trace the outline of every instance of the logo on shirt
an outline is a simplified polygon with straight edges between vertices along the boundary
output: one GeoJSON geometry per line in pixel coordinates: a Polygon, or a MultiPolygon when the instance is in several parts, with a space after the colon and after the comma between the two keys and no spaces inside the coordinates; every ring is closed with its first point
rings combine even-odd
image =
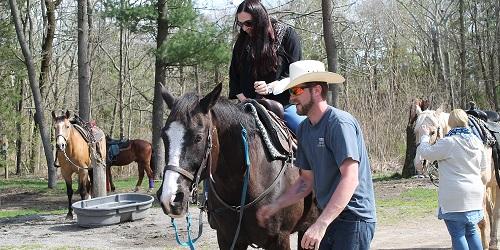
{"type": "Polygon", "coordinates": [[[318,137],[318,142],[317,147],[325,147],[325,145],[324,138],[320,137],[319,139],[318,137]]]}

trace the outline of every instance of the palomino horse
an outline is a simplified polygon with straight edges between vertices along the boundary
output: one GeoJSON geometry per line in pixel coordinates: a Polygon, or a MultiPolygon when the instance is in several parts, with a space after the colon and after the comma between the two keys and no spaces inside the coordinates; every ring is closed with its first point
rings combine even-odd
{"type": "MultiPolygon", "coordinates": [[[[482,179],[485,186],[485,195],[483,203],[483,207],[485,215],[484,219],[478,224],[481,232],[481,236],[482,244],[484,249],[497,249],[497,226],[500,214],[500,205],[499,200],[500,191],[497,184],[496,178],[491,177],[495,175],[492,157],[492,152],[491,147],[487,146],[487,158],[489,161],[487,164],[487,169],[482,172],[482,179]]],[[[443,138],[450,129],[448,123],[449,113],[446,113],[439,109],[437,110],[422,110],[418,103],[414,108],[417,118],[415,124],[415,133],[417,146],[420,142],[420,138],[422,135],[421,125],[427,125],[431,130],[431,138],[430,143],[432,144],[441,138],[443,138]]],[[[417,153],[414,162],[415,166],[418,171],[422,172],[424,167],[423,163],[425,159],[424,159],[417,153]]]]}
{"type": "MultiPolygon", "coordinates": [[[[106,166],[106,172],[111,190],[113,192],[115,191],[115,187],[112,179],[111,170],[111,166],[124,166],[129,164],[133,162],[137,162],[139,177],[134,190],[136,192],[140,190],[144,176],[145,171],[147,175],[149,180],[149,188],[148,192],[152,191],[154,187],[154,179],[153,172],[151,168],[152,146],[149,142],[144,140],[138,139],[134,139],[132,140],[128,140],[127,145],[123,148],[119,148],[119,153],[112,159],[108,160],[106,166]]],[[[110,139],[106,138],[107,148],[110,149],[110,139]]],[[[108,157],[110,156],[108,151],[108,157]]],[[[115,146],[119,147],[118,145],[115,146]]]]}
{"type": "Polygon", "coordinates": [[[78,190],[82,200],[91,198],[90,194],[91,190],[91,180],[92,176],[91,171],[91,160],[101,161],[103,165],[106,157],[106,148],[104,134],[100,131],[102,135],[99,141],[96,137],[98,149],[97,153],[95,146],[87,142],[82,135],[69,120],[70,114],[68,110],[63,116],[57,116],[53,110],[52,115],[54,124],[56,140],[56,156],[61,168],[61,174],[65,181],[68,200],[68,212],[66,218],[71,219],[73,218],[72,207],[72,197],[73,193],[72,184],[72,177],[73,173],[78,173],[78,190]]]}
{"type": "Polygon", "coordinates": [[[254,119],[250,114],[244,112],[242,107],[219,97],[223,86],[219,84],[208,94],[202,98],[191,92],[177,99],[163,88],[162,95],[171,112],[161,133],[165,146],[165,158],[167,162],[161,187],[156,194],[165,213],[174,219],[187,214],[191,193],[196,193],[197,181],[209,176],[208,207],[209,222],[212,228],[216,229],[219,248],[225,250],[233,245],[235,249],[245,249],[252,244],[267,249],[290,249],[289,235],[294,231],[305,232],[319,213],[311,195],[302,201],[284,209],[271,218],[269,224],[264,228],[257,225],[256,210],[263,205],[268,204],[290,187],[299,176],[299,169],[282,160],[271,160],[265,146],[254,119]]]}

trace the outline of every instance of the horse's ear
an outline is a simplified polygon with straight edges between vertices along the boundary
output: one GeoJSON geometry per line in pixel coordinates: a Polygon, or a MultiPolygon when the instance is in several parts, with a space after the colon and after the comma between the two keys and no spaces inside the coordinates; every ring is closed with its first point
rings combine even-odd
{"type": "Polygon", "coordinates": [[[159,83],[161,87],[161,94],[166,104],[169,109],[172,109],[176,100],[176,98],[170,94],[166,87],[163,84],[159,83]]]}
{"type": "Polygon", "coordinates": [[[68,110],[67,109],[65,115],[68,120],[70,117],[70,111],[68,110]]]}
{"type": "Polygon", "coordinates": [[[220,96],[222,89],[222,83],[219,83],[212,91],[200,100],[200,106],[202,110],[205,114],[209,112],[209,111],[217,101],[220,96]]]}

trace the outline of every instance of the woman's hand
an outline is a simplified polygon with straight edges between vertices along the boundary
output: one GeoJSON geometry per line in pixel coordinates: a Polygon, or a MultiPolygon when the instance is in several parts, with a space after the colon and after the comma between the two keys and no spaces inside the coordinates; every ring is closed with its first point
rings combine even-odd
{"type": "Polygon", "coordinates": [[[254,87],[257,94],[262,95],[267,95],[272,93],[272,90],[271,85],[265,83],[267,82],[263,81],[257,81],[254,83],[254,87]]]}

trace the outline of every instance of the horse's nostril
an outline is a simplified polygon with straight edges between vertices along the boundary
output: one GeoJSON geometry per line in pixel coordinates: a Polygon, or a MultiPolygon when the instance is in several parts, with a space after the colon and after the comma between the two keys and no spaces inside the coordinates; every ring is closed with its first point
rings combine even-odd
{"type": "Polygon", "coordinates": [[[184,193],[181,192],[176,194],[174,199],[173,201],[174,203],[181,202],[184,200],[184,193]]]}

